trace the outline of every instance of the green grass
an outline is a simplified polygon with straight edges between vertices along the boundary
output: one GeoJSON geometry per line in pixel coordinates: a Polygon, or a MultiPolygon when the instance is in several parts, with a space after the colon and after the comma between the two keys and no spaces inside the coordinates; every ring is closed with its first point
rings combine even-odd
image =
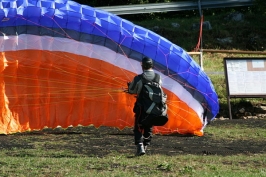
{"type": "MultiPolygon", "coordinates": [[[[207,128],[205,141],[198,138],[191,138],[202,143],[196,145],[200,148],[211,146],[214,151],[223,147],[228,147],[228,151],[233,148],[239,148],[241,151],[241,143],[236,147],[230,144],[239,144],[236,142],[244,142],[245,146],[250,146],[250,152],[243,152],[225,155],[219,154],[205,154],[186,153],[172,156],[156,153],[139,157],[132,157],[133,151],[127,151],[124,153],[120,153],[114,150],[101,156],[86,153],[79,153],[74,149],[70,150],[67,146],[71,146],[74,141],[73,137],[87,139],[93,135],[87,134],[71,135],[63,134],[23,134],[9,135],[13,137],[9,139],[13,146],[8,148],[1,148],[0,155],[0,177],[21,176],[56,177],[77,176],[97,176],[101,177],[112,176],[126,177],[137,176],[152,176],[157,177],[166,176],[199,177],[211,177],[215,176],[226,177],[266,177],[266,153],[265,144],[266,132],[265,125],[260,125],[256,128],[252,127],[248,123],[244,124],[238,122],[233,124],[230,122],[217,122],[207,128]],[[262,149],[254,152],[251,150],[259,144],[262,149]],[[21,147],[27,144],[27,147],[21,147]]],[[[84,145],[90,146],[90,144],[85,144],[85,141],[78,141],[74,147],[81,150],[84,145]]],[[[186,137],[175,137],[176,141],[173,145],[180,141],[185,142],[186,137]]],[[[167,136],[162,137],[158,134],[155,138],[163,138],[167,139],[167,136]]],[[[191,152],[197,147],[191,145],[191,152]]],[[[6,137],[2,135],[0,138],[6,137]]],[[[258,125],[253,123],[253,126],[258,125]]]]}
{"type": "Polygon", "coordinates": [[[247,157],[236,156],[226,157],[200,157],[193,155],[183,155],[176,157],[161,156],[157,155],[144,158],[127,160],[123,155],[120,159],[114,158],[118,155],[114,154],[113,155],[102,159],[88,158],[82,158],[82,157],[74,159],[68,158],[63,158],[59,159],[55,158],[41,158],[37,160],[30,158],[20,158],[4,159],[10,162],[6,165],[2,165],[1,170],[1,176],[70,176],[96,176],[100,177],[113,176],[155,176],[194,176],[211,177],[215,176],[226,177],[262,177],[266,176],[265,166],[265,156],[256,155],[247,157]],[[217,163],[218,160],[221,163],[217,163]]]}

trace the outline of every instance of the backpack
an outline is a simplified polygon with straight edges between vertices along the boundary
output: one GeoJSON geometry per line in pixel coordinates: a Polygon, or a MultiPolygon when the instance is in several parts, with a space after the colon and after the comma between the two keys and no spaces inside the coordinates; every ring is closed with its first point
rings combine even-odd
{"type": "Polygon", "coordinates": [[[155,76],[153,80],[148,80],[143,73],[141,76],[142,76],[142,82],[143,84],[142,89],[140,95],[142,105],[144,110],[146,114],[145,118],[142,120],[141,124],[146,125],[161,126],[167,123],[168,119],[167,112],[167,103],[166,105],[167,96],[163,91],[162,87],[159,83],[160,79],[160,75],[156,73],[155,72],[155,76]]]}

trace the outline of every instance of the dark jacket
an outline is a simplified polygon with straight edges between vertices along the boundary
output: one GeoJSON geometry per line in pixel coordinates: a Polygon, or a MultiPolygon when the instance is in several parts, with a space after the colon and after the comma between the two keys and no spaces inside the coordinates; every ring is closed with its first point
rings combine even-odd
{"type": "MultiPolygon", "coordinates": [[[[131,94],[137,94],[138,97],[139,95],[143,85],[142,82],[142,74],[139,75],[135,76],[133,80],[129,85],[128,92],[131,94]]],[[[143,72],[148,80],[153,80],[155,76],[155,74],[154,70],[150,69],[151,70],[144,70],[144,72],[143,72]]],[[[162,83],[161,78],[159,84],[161,85],[162,83]]]]}

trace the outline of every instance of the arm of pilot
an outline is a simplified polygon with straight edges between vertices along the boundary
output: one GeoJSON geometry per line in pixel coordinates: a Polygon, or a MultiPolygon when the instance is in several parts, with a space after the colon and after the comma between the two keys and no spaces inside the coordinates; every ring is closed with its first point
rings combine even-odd
{"type": "Polygon", "coordinates": [[[128,83],[128,93],[133,94],[137,94],[137,96],[140,92],[142,87],[141,77],[139,76],[135,76],[137,77],[134,77],[133,81],[128,83]]]}

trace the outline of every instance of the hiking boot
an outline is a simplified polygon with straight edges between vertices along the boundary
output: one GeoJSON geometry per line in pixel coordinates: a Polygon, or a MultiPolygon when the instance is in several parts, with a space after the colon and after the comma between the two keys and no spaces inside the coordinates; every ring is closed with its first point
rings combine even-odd
{"type": "Polygon", "coordinates": [[[148,145],[144,145],[144,151],[148,151],[147,150],[148,145]]]}
{"type": "Polygon", "coordinates": [[[144,145],[141,143],[140,142],[137,146],[137,151],[136,156],[140,156],[145,154],[144,145]]]}

